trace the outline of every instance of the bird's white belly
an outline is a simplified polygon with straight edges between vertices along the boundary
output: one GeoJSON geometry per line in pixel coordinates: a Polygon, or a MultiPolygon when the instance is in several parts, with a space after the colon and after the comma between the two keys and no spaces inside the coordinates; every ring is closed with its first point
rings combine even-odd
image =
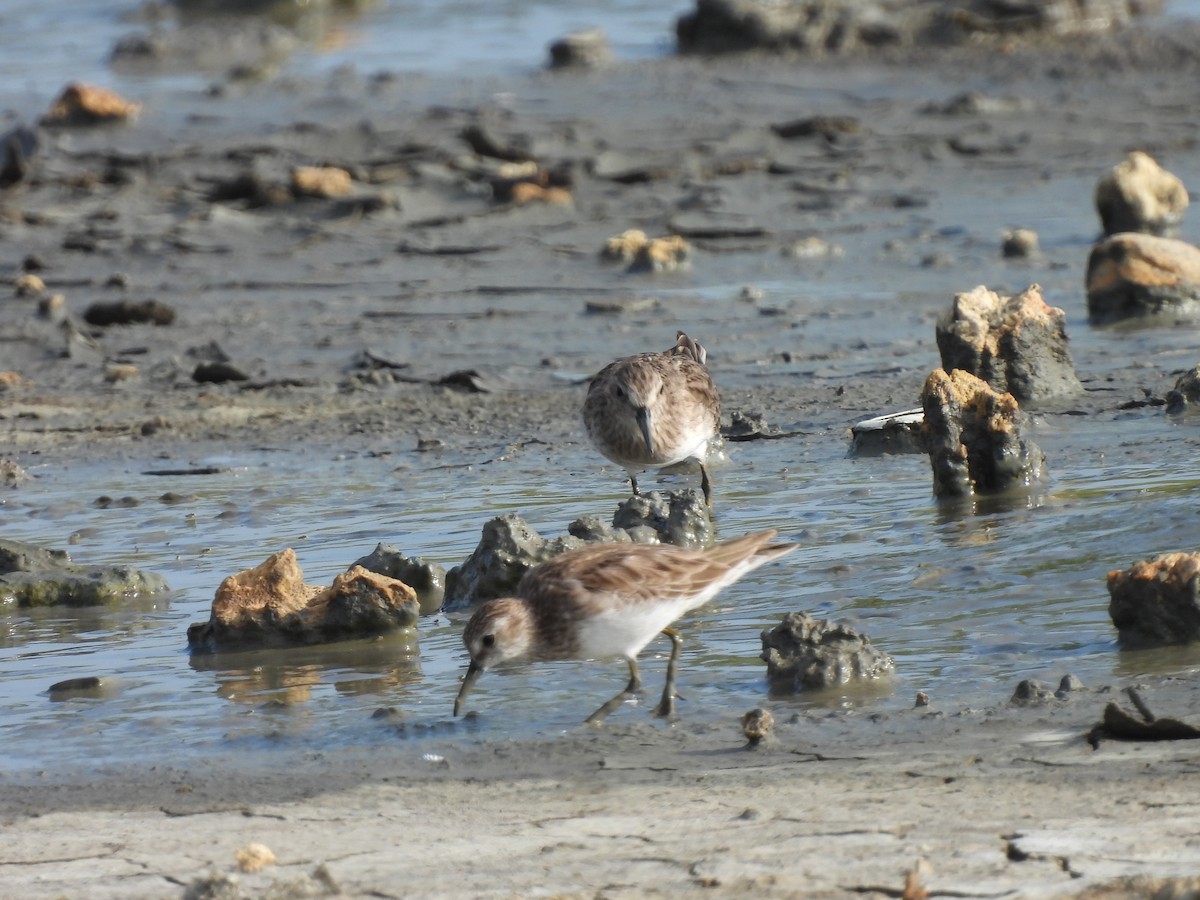
{"type": "Polygon", "coordinates": [[[673,600],[619,606],[587,617],[579,626],[580,656],[586,658],[600,658],[618,656],[634,658],[653,638],[695,604],[689,601],[673,600]]]}

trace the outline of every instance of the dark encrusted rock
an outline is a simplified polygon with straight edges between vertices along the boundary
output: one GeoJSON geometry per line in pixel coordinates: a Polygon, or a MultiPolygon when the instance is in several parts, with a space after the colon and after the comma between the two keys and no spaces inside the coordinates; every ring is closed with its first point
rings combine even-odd
{"type": "Polygon", "coordinates": [[[337,576],[330,588],[305,584],[294,551],[287,547],[256,567],[225,578],[216,592],[209,621],[191,625],[187,632],[189,647],[193,652],[209,652],[248,648],[305,645],[376,636],[414,627],[420,610],[414,590],[399,580],[355,566],[337,576]]]}
{"type": "Polygon", "coordinates": [[[1110,571],[1107,577],[1107,585],[1110,595],[1109,614],[1118,632],[1118,639],[1124,647],[1139,648],[1183,643],[1200,640],[1200,552],[1176,552],[1137,562],[1128,569],[1110,571]]]}
{"type": "Polygon", "coordinates": [[[512,595],[519,581],[528,569],[567,550],[584,545],[584,541],[574,537],[562,537],[549,540],[543,538],[518,515],[509,514],[492,519],[484,526],[479,544],[467,560],[447,572],[443,610],[448,611],[460,610],[493,598],[512,595]]]}
{"type": "Polygon", "coordinates": [[[651,530],[660,542],[686,547],[707,547],[713,543],[715,536],[714,524],[710,513],[701,495],[693,489],[666,492],[656,491],[633,496],[621,503],[613,517],[613,528],[624,529],[637,541],[636,534],[643,529],[651,530]]]}
{"type": "Polygon", "coordinates": [[[392,545],[380,542],[372,553],[356,561],[354,565],[362,567],[370,571],[399,580],[413,589],[419,602],[420,614],[427,615],[435,613],[441,608],[445,592],[446,571],[440,564],[429,562],[419,557],[409,557],[392,545]]]}
{"type": "Polygon", "coordinates": [[[198,363],[192,373],[192,379],[198,383],[210,383],[219,384],[234,381],[247,381],[250,376],[240,368],[228,362],[214,361],[198,363]]]}
{"type": "Polygon", "coordinates": [[[1141,232],[1153,235],[1167,235],[1173,232],[1182,221],[1189,203],[1188,193],[1182,181],[1176,176],[1160,167],[1152,157],[1142,151],[1132,151],[1098,182],[1095,192],[1095,203],[1105,235],[1110,235],[1122,232],[1141,232]]]}
{"type": "Polygon", "coordinates": [[[633,539],[629,531],[615,528],[610,524],[595,516],[581,516],[569,525],[567,530],[570,535],[586,542],[616,543],[621,542],[631,542],[633,539]]]}
{"type": "Polygon", "coordinates": [[[934,494],[940,496],[968,496],[974,493],[995,493],[1018,487],[1028,487],[1041,477],[1043,455],[1037,446],[1022,438],[1018,426],[1019,406],[1011,394],[994,391],[987,383],[965,371],[955,370],[948,374],[939,368],[929,376],[922,391],[926,440],[933,472],[934,494]]]}
{"type": "Polygon", "coordinates": [[[1055,693],[1048,687],[1035,679],[1025,679],[1018,683],[1010,700],[1010,704],[1018,706],[1031,706],[1042,705],[1055,698],[1055,693]]]}
{"type": "Polygon", "coordinates": [[[29,479],[28,472],[14,461],[6,459],[0,459],[0,488],[16,488],[26,483],[29,479]]]}
{"type": "Polygon", "coordinates": [[[762,632],[762,658],[767,664],[767,675],[773,689],[791,692],[832,687],[853,681],[877,679],[889,675],[895,667],[892,658],[873,647],[867,637],[848,625],[827,620],[817,620],[803,613],[788,613],[779,625],[762,632]]]}
{"type": "Polygon", "coordinates": [[[161,326],[173,324],[176,315],[174,309],[159,301],[151,299],[137,302],[125,300],[92,303],[85,311],[84,318],[90,325],[102,326],[135,324],[150,324],[161,326]]]}
{"type": "Polygon", "coordinates": [[[1193,318],[1200,316],[1200,249],[1180,240],[1137,233],[1119,233],[1097,243],[1089,255],[1086,278],[1087,302],[1090,321],[1094,324],[1105,324],[1142,317],[1193,318]]]}
{"type": "Polygon", "coordinates": [[[27,178],[33,169],[33,163],[40,144],[37,131],[21,124],[0,136],[0,189],[9,187],[27,178]]]}
{"type": "Polygon", "coordinates": [[[1191,405],[1195,405],[1200,399],[1200,364],[1180,376],[1175,383],[1174,389],[1168,392],[1165,398],[1167,412],[1174,415],[1182,413],[1191,405]]]}
{"type": "Polygon", "coordinates": [[[549,48],[551,69],[570,68],[593,69],[603,67],[614,62],[614,55],[607,36],[601,28],[591,28],[568,34],[552,43],[549,48]]]}
{"type": "Polygon", "coordinates": [[[1006,231],[1002,238],[1002,256],[1007,259],[1030,259],[1038,256],[1040,252],[1038,235],[1036,231],[1026,228],[1019,228],[1006,231]]]}
{"type": "Polygon", "coordinates": [[[1067,345],[1064,310],[1046,305],[1037,284],[1015,296],[1003,297],[983,286],[956,295],[950,310],[938,320],[936,338],[944,371],[960,369],[979,377],[998,391],[1010,393],[1020,402],[1078,393],[1081,389],[1067,345]]]}
{"type": "Polygon", "coordinates": [[[1133,17],[1161,5],[1153,0],[1057,0],[1005,3],[992,0],[920,0],[916,2],[864,3],[859,0],[697,0],[695,11],[678,18],[676,29],[679,51],[686,53],[714,53],[748,51],[800,51],[815,55],[869,50],[892,45],[915,46],[946,46],[991,41],[996,45],[1024,35],[1061,36],[1076,33],[1094,33],[1098,27],[1114,29],[1128,23],[1133,17]]]}
{"type": "Polygon", "coordinates": [[[14,604],[20,607],[55,606],[90,606],[114,603],[127,598],[160,593],[170,590],[162,576],[128,566],[91,566],[74,564],[66,551],[44,549],[22,542],[0,539],[0,606],[14,604]]]}

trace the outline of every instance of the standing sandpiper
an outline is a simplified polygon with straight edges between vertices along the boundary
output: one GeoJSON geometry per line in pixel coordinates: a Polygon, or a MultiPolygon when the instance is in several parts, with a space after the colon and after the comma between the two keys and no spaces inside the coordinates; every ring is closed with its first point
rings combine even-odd
{"type": "Polygon", "coordinates": [[[705,463],[710,442],[720,429],[720,401],[706,364],[706,350],[680,330],[675,347],[660,353],[646,353],[616,360],[601,370],[591,383],[581,412],[590,440],[603,455],[628,471],[634,495],[639,494],[636,473],[651,467],[659,468],[695,458],[700,466],[704,501],[711,507],[711,485],[705,463]]]}
{"type": "Polygon", "coordinates": [[[519,582],[515,597],[495,599],[483,604],[468,622],[462,638],[471,660],[453,707],[458,716],[465,698],[479,676],[494,664],[518,660],[588,659],[621,656],[628,662],[630,678],[624,690],[601,706],[585,721],[595,726],[640,690],[641,683],[637,655],[660,632],[673,641],[663,694],[654,714],[671,719],[674,715],[675,681],[682,640],[670,625],[682,615],[701,605],[748,572],[795,549],[796,544],[772,544],[776,530],[767,530],[719,543],[705,550],[672,545],[614,543],[589,545],[562,554],[528,571],[519,582]]]}

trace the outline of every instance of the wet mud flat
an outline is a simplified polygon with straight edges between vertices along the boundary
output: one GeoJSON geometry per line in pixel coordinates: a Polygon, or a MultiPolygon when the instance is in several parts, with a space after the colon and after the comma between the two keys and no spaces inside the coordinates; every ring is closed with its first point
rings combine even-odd
{"type": "MultiPolygon", "coordinates": [[[[1152,152],[1188,183],[1197,183],[1190,60],[1145,37],[1115,43],[898,61],[671,60],[587,74],[541,74],[506,82],[340,74],[319,82],[296,79],[199,95],[147,94],[136,127],[61,133],[35,160],[36,176],[3,196],[4,275],[36,269],[71,317],[40,316],[28,298],[0,298],[2,367],[21,376],[0,397],[4,451],[25,467],[78,466],[103,456],[180,469],[212,452],[265,447],[314,455],[384,454],[418,468],[435,440],[445,462],[494,462],[497,478],[520,479],[523,446],[579,454],[581,380],[615,356],[669,345],[678,326],[706,342],[726,410],[756,409],[831,460],[843,456],[854,420],[911,405],[937,356],[932,327],[955,293],[981,284],[1014,293],[1035,282],[1067,315],[1082,394],[1035,411],[1051,469],[1090,458],[1096,447],[1145,465],[1195,455],[1195,425],[1166,425],[1159,401],[1197,353],[1189,328],[1093,329],[1086,324],[1082,275],[1098,225],[1090,196],[1097,177],[1135,146],[1152,152]],[[694,246],[689,268],[669,274],[630,273],[598,260],[605,238],[632,227],[681,234],[694,246]],[[502,156],[479,154],[481,131],[505,154],[546,162],[571,190],[571,204],[496,199],[502,156]],[[295,165],[342,165],[356,177],[351,196],[302,198],[283,190],[295,165]],[[173,323],[91,326],[84,315],[91,304],[123,299],[170,305],[173,323]],[[1042,253],[1015,261],[1000,254],[1004,230],[1036,228],[1042,253]],[[196,381],[197,366],[220,362],[247,376],[219,383],[196,381]]],[[[927,859],[921,882],[966,896],[1065,896],[1118,877],[1194,874],[1197,810],[1179,787],[1196,776],[1191,743],[1086,743],[1117,683],[1056,704],[1010,708],[1005,685],[988,711],[945,710],[872,720],[870,714],[808,713],[781,724],[773,744],[747,752],[735,725],[622,726],[541,741],[458,740],[332,759],[320,749],[242,768],[222,758],[184,770],[127,768],[6,781],[4,815],[19,832],[0,875],[24,896],[172,896],[210,869],[231,873],[233,851],[251,840],[270,844],[284,865],[245,879],[245,890],[401,895],[400,883],[428,884],[430,894],[503,896],[546,889],[569,895],[901,895],[905,872],[927,859]]],[[[1198,708],[1187,679],[1155,679],[1146,694],[1160,711],[1198,708]]],[[[599,460],[584,485],[622,477],[599,460]]]]}

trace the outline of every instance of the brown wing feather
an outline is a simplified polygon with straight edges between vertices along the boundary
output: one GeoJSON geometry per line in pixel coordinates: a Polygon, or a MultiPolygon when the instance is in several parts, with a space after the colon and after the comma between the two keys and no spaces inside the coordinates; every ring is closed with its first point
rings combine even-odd
{"type": "Polygon", "coordinates": [[[762,557],[764,562],[790,551],[797,545],[773,545],[769,543],[777,532],[770,530],[733,539],[703,550],[664,545],[610,543],[585,546],[558,556],[526,573],[517,589],[517,595],[536,605],[551,603],[586,603],[589,595],[595,595],[607,604],[615,599],[632,604],[663,598],[693,596],[724,577],[730,569],[747,560],[762,557]]]}
{"type": "Polygon", "coordinates": [[[592,594],[607,605],[616,600],[634,604],[660,598],[693,594],[725,571],[726,566],[708,561],[700,551],[668,545],[607,543],[587,546],[558,556],[528,572],[517,587],[517,594],[533,604],[568,601],[583,602],[592,594]]]}

